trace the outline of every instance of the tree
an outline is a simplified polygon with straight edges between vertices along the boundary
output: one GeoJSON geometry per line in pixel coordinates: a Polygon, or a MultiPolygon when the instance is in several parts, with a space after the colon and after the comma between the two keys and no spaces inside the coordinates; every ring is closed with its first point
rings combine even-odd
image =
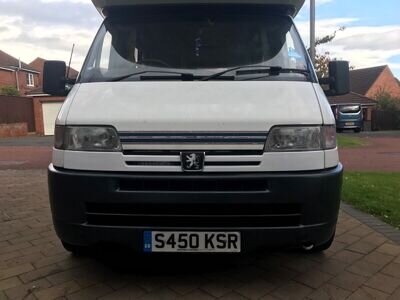
{"type": "Polygon", "coordinates": [[[377,108],[381,110],[388,111],[400,111],[400,98],[393,97],[386,89],[382,88],[380,88],[374,97],[377,102],[377,108]]]}
{"type": "MultiPolygon", "coordinates": [[[[315,67],[318,77],[321,78],[329,77],[329,62],[333,60],[332,59],[329,52],[325,52],[320,54],[317,53],[315,59],[315,67]]],[[[340,28],[334,31],[333,33],[320,38],[317,38],[315,44],[316,48],[321,45],[327,44],[331,42],[335,39],[338,32],[343,31],[347,28],[343,27],[340,27],[340,28]]]]}
{"type": "Polygon", "coordinates": [[[5,87],[0,87],[0,95],[9,96],[20,96],[20,92],[15,87],[11,86],[3,86],[5,87]]]}

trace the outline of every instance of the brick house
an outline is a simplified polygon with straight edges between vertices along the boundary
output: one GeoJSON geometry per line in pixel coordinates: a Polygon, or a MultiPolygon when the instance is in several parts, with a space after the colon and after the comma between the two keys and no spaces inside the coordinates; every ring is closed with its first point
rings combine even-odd
{"type": "Polygon", "coordinates": [[[40,71],[12,56],[0,50],[0,87],[10,86],[14,87],[19,91],[21,96],[24,96],[31,91],[40,87],[41,86],[40,75],[41,77],[40,71]]]}
{"type": "Polygon", "coordinates": [[[400,97],[400,86],[399,81],[393,74],[388,65],[352,70],[350,72],[350,85],[351,93],[346,95],[331,97],[328,98],[334,112],[337,106],[349,104],[359,104],[362,106],[364,119],[364,130],[371,130],[373,114],[372,113],[376,106],[376,102],[374,99],[378,92],[383,90],[389,93],[394,97],[400,97]]]}
{"type": "Polygon", "coordinates": [[[350,73],[351,91],[369,98],[374,98],[379,91],[383,90],[389,93],[394,97],[400,98],[400,85],[398,80],[393,74],[388,65],[352,70],[350,73]]]}

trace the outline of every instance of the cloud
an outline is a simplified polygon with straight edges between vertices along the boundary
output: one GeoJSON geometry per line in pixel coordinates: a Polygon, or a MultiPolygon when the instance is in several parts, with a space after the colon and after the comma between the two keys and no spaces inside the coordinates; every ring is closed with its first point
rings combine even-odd
{"type": "MultiPolygon", "coordinates": [[[[338,32],[336,37],[331,43],[318,47],[317,51],[321,53],[329,52],[332,58],[349,60],[352,66],[357,68],[375,66],[388,64],[396,74],[400,74],[400,63],[390,63],[391,58],[400,55],[400,43],[394,41],[400,41],[400,25],[392,26],[364,26],[354,25],[355,22],[360,23],[362,20],[354,18],[333,18],[327,19],[317,20],[316,27],[316,34],[320,37],[331,34],[341,26],[346,26],[346,30],[338,32]]],[[[305,21],[297,22],[298,28],[306,45],[309,45],[309,22],[305,21]]]]}
{"type": "Polygon", "coordinates": [[[93,27],[97,27],[99,17],[97,12],[94,8],[90,1],[81,1],[77,2],[69,1],[55,1],[29,0],[29,5],[26,0],[0,0],[0,16],[19,16],[23,18],[24,22],[28,23],[31,25],[54,25],[61,24],[66,25],[73,24],[76,26],[93,27]]]}
{"type": "Polygon", "coordinates": [[[99,25],[102,20],[100,16],[89,0],[71,0],[67,1],[55,0],[30,0],[28,4],[26,0],[0,0],[0,28],[6,28],[6,30],[0,30],[0,40],[1,50],[5,51],[14,56],[23,60],[28,63],[39,56],[48,59],[68,60],[72,45],[76,44],[75,52],[73,63],[74,68],[80,69],[84,59],[99,25]]]}
{"type": "Polygon", "coordinates": [[[400,26],[381,26],[372,28],[370,27],[357,27],[349,28],[350,33],[346,36],[345,34],[337,39],[336,44],[344,44],[344,50],[362,50],[367,49],[372,51],[391,50],[395,51],[400,49],[400,44],[393,41],[400,41],[400,26]]]}

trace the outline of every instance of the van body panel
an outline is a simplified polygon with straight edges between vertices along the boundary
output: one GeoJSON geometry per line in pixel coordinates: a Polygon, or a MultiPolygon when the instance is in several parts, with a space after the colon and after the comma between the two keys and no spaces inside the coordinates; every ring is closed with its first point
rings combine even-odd
{"type": "Polygon", "coordinates": [[[55,166],[63,168],[64,166],[64,159],[65,153],[66,151],[53,148],[52,157],[52,162],[55,166]]]}
{"type": "Polygon", "coordinates": [[[325,168],[332,168],[338,165],[339,161],[339,157],[338,148],[334,149],[328,150],[325,150],[325,168]]]}
{"type": "MultiPolygon", "coordinates": [[[[95,6],[104,17],[103,10],[108,8],[117,7],[131,6],[138,5],[173,5],[208,4],[243,4],[244,0],[91,0],[95,6]]],[[[297,14],[303,5],[306,0],[247,0],[246,4],[262,5],[285,6],[291,8],[292,16],[293,18],[297,14]]]]}
{"type": "Polygon", "coordinates": [[[335,124],[335,118],[328,100],[321,86],[317,83],[316,82],[313,86],[315,90],[316,95],[320,105],[321,113],[323,119],[323,123],[326,125],[331,125],[335,124]]]}
{"type": "Polygon", "coordinates": [[[134,82],[90,83],[81,84],[79,91],[70,109],[67,125],[113,125],[118,131],[145,132],[194,131],[267,132],[275,125],[288,125],[292,124],[319,125],[323,123],[319,106],[312,84],[307,82],[256,81],[252,82],[247,81],[199,82],[134,82]]]}
{"type": "Polygon", "coordinates": [[[65,125],[66,123],[69,111],[70,108],[75,97],[78,93],[80,85],[81,84],[75,84],[72,89],[69,93],[64,102],[56,119],[56,125],[65,125]]]}

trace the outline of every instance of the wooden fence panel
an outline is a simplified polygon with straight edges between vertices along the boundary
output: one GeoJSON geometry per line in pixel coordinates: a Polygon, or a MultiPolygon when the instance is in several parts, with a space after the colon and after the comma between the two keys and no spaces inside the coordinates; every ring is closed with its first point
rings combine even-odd
{"type": "Polygon", "coordinates": [[[33,133],[35,130],[35,125],[33,105],[33,99],[26,97],[4,96],[0,96],[0,124],[23,123],[27,123],[28,131],[33,133]]]}
{"type": "Polygon", "coordinates": [[[372,113],[372,130],[378,131],[381,130],[396,130],[400,129],[400,112],[398,111],[390,111],[374,110],[372,113]]]}

